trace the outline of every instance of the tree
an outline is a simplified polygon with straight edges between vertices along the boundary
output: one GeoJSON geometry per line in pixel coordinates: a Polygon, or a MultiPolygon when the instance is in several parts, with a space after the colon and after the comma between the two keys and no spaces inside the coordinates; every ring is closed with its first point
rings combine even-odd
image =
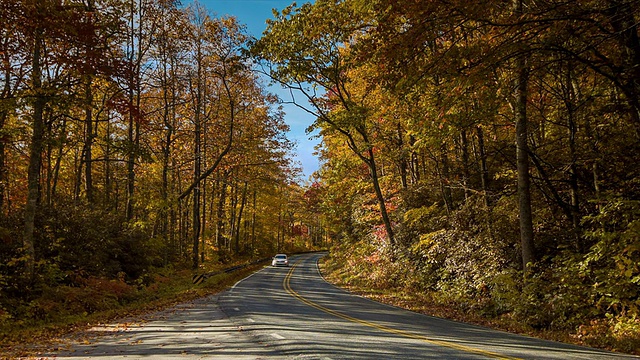
{"type": "MultiPolygon", "coordinates": [[[[527,51],[525,47],[521,54],[517,55],[515,67],[515,93],[513,105],[515,118],[518,186],[520,229],[522,260],[525,277],[530,270],[531,264],[535,262],[535,254],[533,238],[533,224],[531,208],[531,203],[529,169],[528,124],[527,113],[528,91],[527,87],[529,72],[527,61],[527,51]]],[[[523,17],[524,13],[522,0],[514,0],[514,15],[517,17],[523,17]]]]}
{"type": "Polygon", "coordinates": [[[139,158],[141,138],[140,129],[143,117],[140,111],[143,91],[142,82],[145,75],[145,63],[148,59],[148,55],[153,37],[157,30],[159,20],[154,13],[155,9],[152,2],[148,0],[130,0],[127,11],[128,25],[125,31],[126,45],[121,76],[123,90],[126,94],[125,107],[127,118],[127,156],[126,217],[131,221],[134,217],[136,170],[136,162],[139,158]]]}
{"type": "Polygon", "coordinates": [[[253,45],[253,51],[259,58],[268,62],[270,67],[268,75],[276,82],[305,97],[311,103],[309,108],[299,103],[295,103],[318,119],[312,127],[326,127],[343,135],[350,149],[368,168],[391,250],[395,251],[394,232],[387,209],[386,200],[379,183],[379,171],[367,119],[370,115],[369,109],[360,105],[359,99],[353,98],[350,86],[350,80],[346,74],[355,64],[350,57],[346,45],[353,41],[359,30],[367,27],[366,14],[357,6],[348,2],[328,0],[304,5],[299,8],[291,6],[276,15],[276,20],[268,22],[268,27],[263,37],[253,45]],[[331,111],[338,106],[342,111],[331,111]]]}
{"type": "Polygon", "coordinates": [[[32,131],[28,170],[28,193],[25,208],[25,221],[23,242],[27,259],[26,266],[31,278],[35,275],[35,255],[34,232],[37,203],[40,195],[39,188],[42,150],[43,152],[45,126],[43,115],[46,100],[42,80],[43,43],[45,30],[41,22],[42,18],[48,13],[47,4],[44,0],[34,2],[30,15],[33,16],[34,24],[29,34],[32,41],[31,70],[30,88],[33,94],[32,131]]]}

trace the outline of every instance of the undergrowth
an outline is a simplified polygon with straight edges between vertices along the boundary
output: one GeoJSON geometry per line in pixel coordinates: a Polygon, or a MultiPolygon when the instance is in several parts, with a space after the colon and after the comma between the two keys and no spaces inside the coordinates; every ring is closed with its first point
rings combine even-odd
{"type": "Polygon", "coordinates": [[[473,293],[462,291],[453,284],[427,288],[419,281],[419,274],[411,271],[402,260],[390,261],[386,257],[370,256],[357,259],[358,254],[351,252],[333,252],[322,260],[321,267],[323,274],[327,280],[354,293],[385,303],[428,315],[485,326],[515,333],[524,334],[540,338],[632,354],[640,355],[640,318],[623,313],[608,316],[586,315],[577,293],[571,294],[556,292],[556,297],[540,295],[540,290],[546,290],[544,279],[534,280],[524,291],[518,281],[519,272],[504,273],[491,284],[487,284],[473,293]],[[560,299],[564,295],[569,298],[560,299]]]}

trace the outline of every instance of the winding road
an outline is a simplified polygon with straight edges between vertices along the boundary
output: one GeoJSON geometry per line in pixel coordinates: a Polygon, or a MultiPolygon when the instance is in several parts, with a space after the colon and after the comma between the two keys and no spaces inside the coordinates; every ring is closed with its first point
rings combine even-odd
{"type": "Polygon", "coordinates": [[[129,359],[206,358],[229,359],[570,359],[639,359],[635,357],[527,337],[423,315],[375,302],[346,292],[324,281],[317,268],[317,261],[323,254],[318,253],[292,256],[290,268],[266,267],[241,281],[225,292],[156,314],[146,321],[108,334],[48,356],[59,358],[92,358],[101,357],[129,359]]]}

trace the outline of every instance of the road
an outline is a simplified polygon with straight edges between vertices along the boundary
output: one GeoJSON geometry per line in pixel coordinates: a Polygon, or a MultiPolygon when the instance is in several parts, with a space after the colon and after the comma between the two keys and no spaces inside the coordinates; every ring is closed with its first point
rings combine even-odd
{"type": "Polygon", "coordinates": [[[231,289],[219,295],[199,300],[155,315],[143,323],[127,326],[123,331],[108,330],[110,334],[84,344],[75,344],[69,350],[47,355],[58,358],[90,358],[103,357],[111,359],[211,358],[222,359],[564,359],[639,359],[633,357],[521,336],[427,316],[378,303],[346,292],[324,281],[316,266],[321,253],[292,256],[290,268],[267,267],[238,283],[231,289]]]}

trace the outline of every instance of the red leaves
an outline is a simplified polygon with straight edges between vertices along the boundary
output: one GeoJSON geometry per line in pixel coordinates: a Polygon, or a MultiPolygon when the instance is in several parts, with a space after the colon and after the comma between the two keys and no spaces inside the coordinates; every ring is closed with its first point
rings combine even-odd
{"type": "Polygon", "coordinates": [[[140,108],[130,101],[123,96],[119,96],[112,98],[107,101],[107,108],[112,109],[123,115],[128,115],[132,116],[135,122],[141,123],[145,123],[145,117],[143,113],[140,108]]]}

